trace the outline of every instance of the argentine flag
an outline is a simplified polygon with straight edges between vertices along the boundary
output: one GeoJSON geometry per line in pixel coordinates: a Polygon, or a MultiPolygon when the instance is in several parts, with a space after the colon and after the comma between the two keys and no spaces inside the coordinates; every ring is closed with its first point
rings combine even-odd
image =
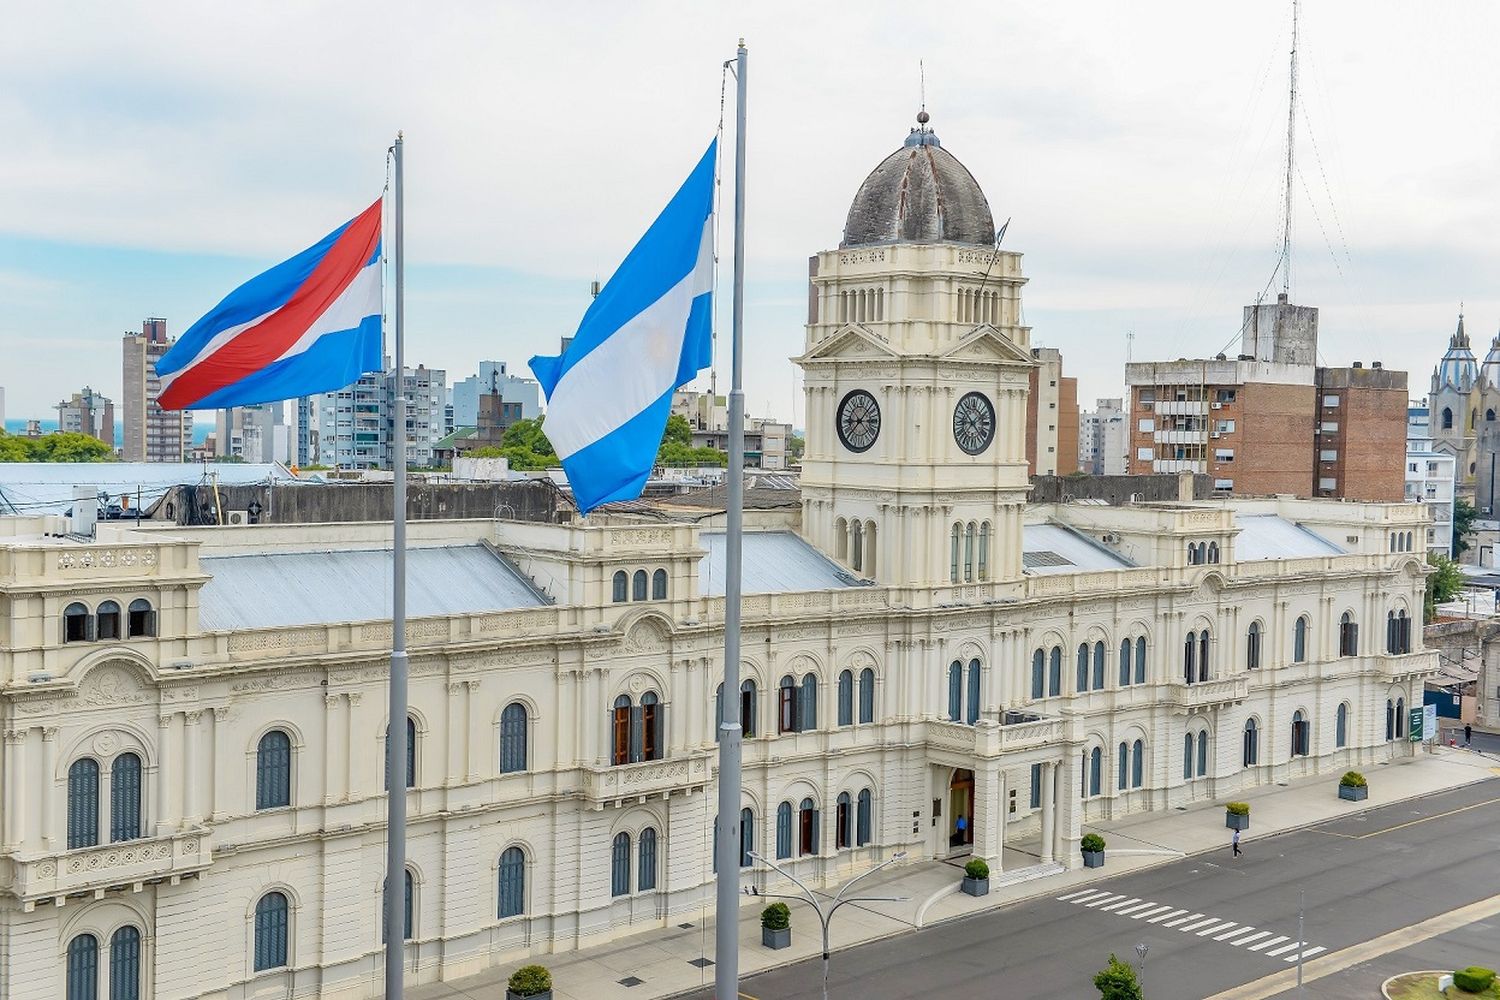
{"type": "Polygon", "coordinates": [[[590,305],[568,349],[558,357],[533,357],[529,363],[549,400],[544,430],[561,461],[580,512],[585,513],[604,503],[638,498],[654,464],[669,413],[673,391],[710,365],[713,276],[713,204],[717,143],[715,139],[682,186],[590,305]]]}

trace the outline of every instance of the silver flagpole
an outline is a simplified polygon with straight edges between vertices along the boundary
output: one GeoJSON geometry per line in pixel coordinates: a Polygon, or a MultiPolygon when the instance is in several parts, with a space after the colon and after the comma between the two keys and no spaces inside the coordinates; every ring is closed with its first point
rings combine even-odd
{"type": "Polygon", "coordinates": [[[738,45],[736,65],[737,95],[735,169],[733,302],[732,321],[732,381],[729,399],[729,432],[724,673],[718,781],[716,935],[716,995],[719,1000],[738,1000],[738,956],[739,870],[741,862],[740,802],[741,795],[740,652],[742,538],[743,524],[744,403],[742,381],[746,98],[747,53],[743,38],[738,45]]]}
{"type": "Polygon", "coordinates": [[[386,887],[384,898],[385,954],[385,1000],[400,1000],[403,994],[404,926],[405,898],[406,785],[408,690],[408,659],[406,649],[406,483],[407,452],[406,409],[404,394],[403,134],[399,132],[394,144],[393,264],[395,285],[393,323],[395,386],[394,415],[394,496],[393,521],[392,644],[390,671],[386,775],[388,800],[386,887]]]}

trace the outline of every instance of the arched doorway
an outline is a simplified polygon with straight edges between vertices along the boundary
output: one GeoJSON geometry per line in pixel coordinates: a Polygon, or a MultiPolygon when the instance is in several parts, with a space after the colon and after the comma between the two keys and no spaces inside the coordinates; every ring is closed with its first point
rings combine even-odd
{"type": "Polygon", "coordinates": [[[974,796],[974,777],[972,771],[965,769],[956,769],[950,781],[949,796],[949,806],[948,845],[951,850],[960,851],[973,845],[974,796]]]}

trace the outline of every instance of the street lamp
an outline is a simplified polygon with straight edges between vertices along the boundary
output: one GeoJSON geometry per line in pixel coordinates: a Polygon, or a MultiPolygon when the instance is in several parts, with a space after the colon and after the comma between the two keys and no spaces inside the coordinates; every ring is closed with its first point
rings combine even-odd
{"type": "Polygon", "coordinates": [[[800,880],[768,858],[752,851],[747,854],[753,860],[761,862],[795,884],[801,892],[801,896],[776,893],[761,893],[756,886],[747,886],[742,890],[746,895],[771,898],[802,899],[813,907],[820,920],[822,935],[823,1000],[827,1000],[830,956],[829,935],[829,926],[834,913],[844,904],[854,902],[889,902],[906,901],[909,897],[898,896],[892,897],[870,896],[848,897],[844,894],[858,882],[892,864],[904,860],[907,856],[907,851],[901,851],[845,883],[832,898],[831,903],[825,910],[822,900],[800,880]]]}
{"type": "Polygon", "coordinates": [[[1142,942],[1136,945],[1134,949],[1139,958],[1140,962],[1139,985],[1144,995],[1144,968],[1149,947],[1148,943],[1142,942]]]}

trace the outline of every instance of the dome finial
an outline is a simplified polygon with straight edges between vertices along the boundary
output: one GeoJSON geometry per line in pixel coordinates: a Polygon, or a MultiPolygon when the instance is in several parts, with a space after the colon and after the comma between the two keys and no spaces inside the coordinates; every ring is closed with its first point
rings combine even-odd
{"type": "Polygon", "coordinates": [[[930,120],[929,114],[924,109],[919,111],[916,119],[919,125],[925,126],[930,120]]]}

